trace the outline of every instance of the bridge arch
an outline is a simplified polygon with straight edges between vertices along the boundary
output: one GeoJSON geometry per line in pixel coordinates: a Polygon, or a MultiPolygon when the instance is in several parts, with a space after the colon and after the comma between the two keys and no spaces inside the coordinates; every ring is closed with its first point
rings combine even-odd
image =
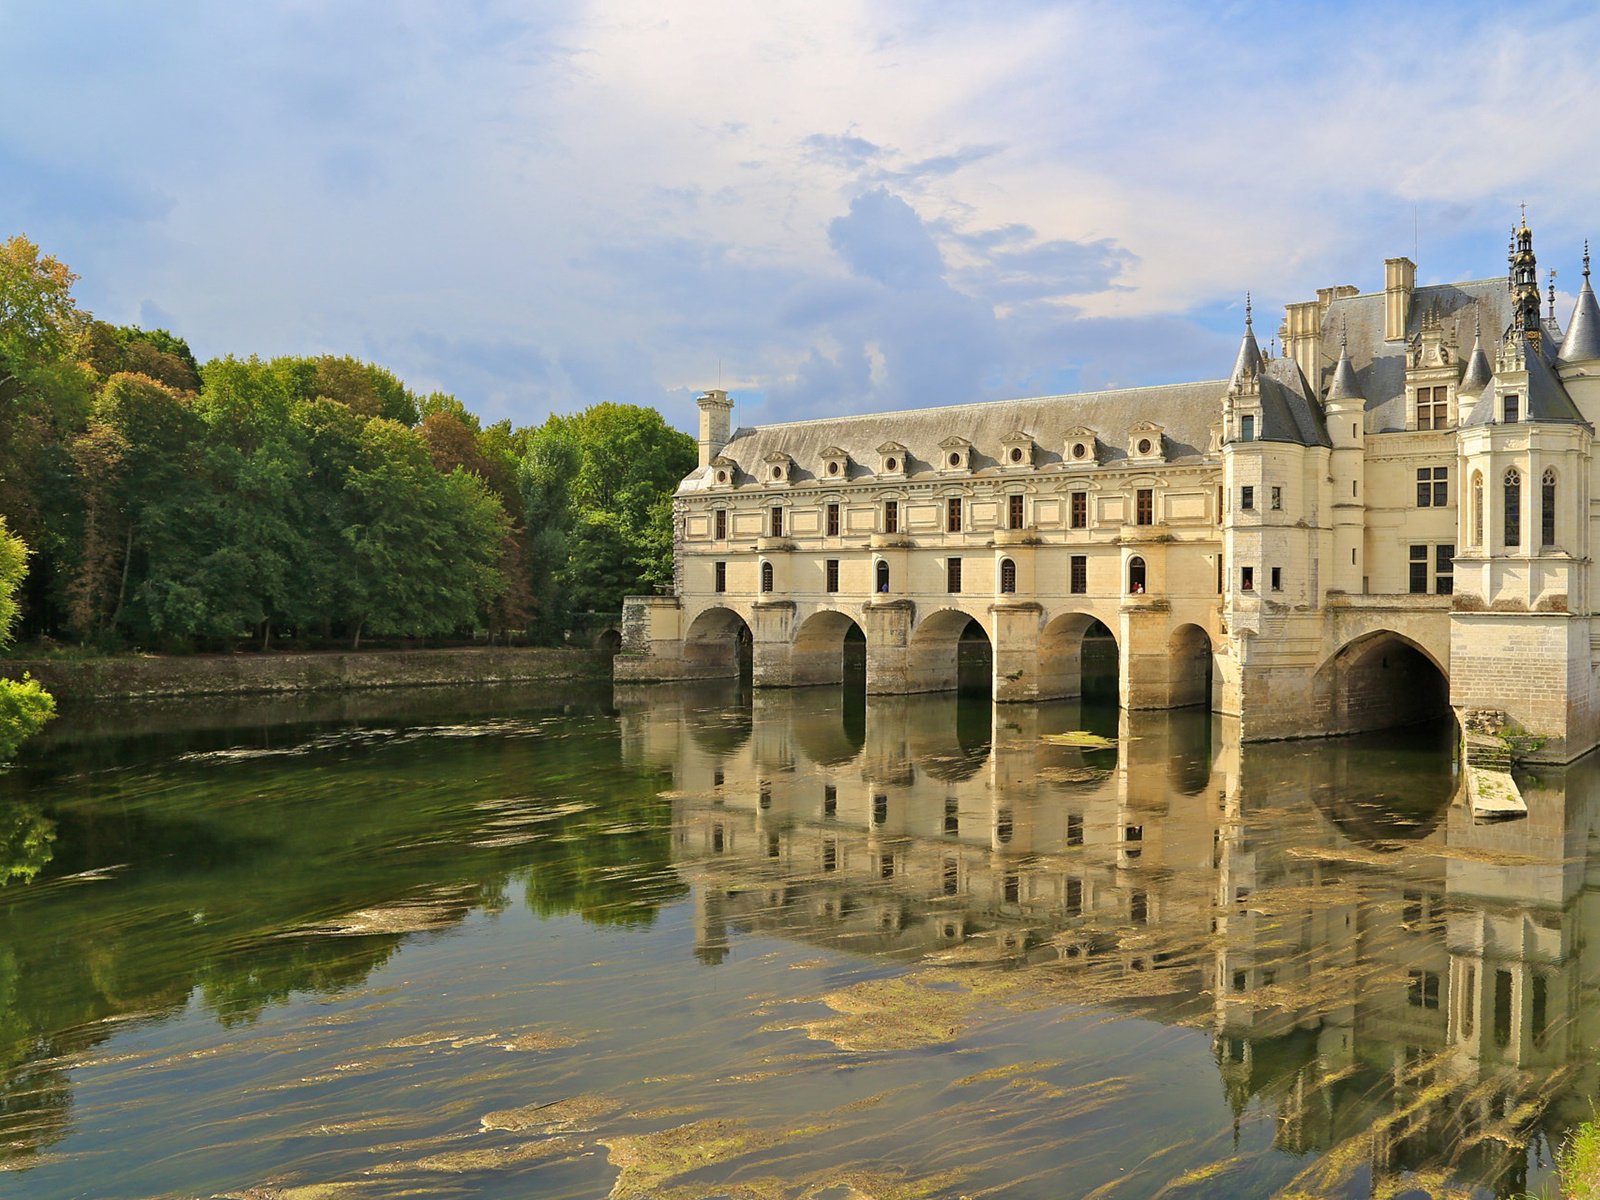
{"type": "Polygon", "coordinates": [[[955,691],[963,685],[962,668],[964,642],[968,647],[966,654],[971,675],[972,665],[985,658],[992,663],[994,641],[992,632],[978,616],[958,608],[941,608],[927,614],[913,628],[907,646],[908,665],[907,675],[914,691],[955,691]],[[986,654],[977,651],[980,643],[986,654]]]}
{"type": "Polygon", "coordinates": [[[1348,641],[1319,667],[1312,680],[1312,697],[1315,715],[1322,732],[1333,735],[1393,727],[1439,718],[1450,713],[1447,668],[1422,644],[1391,629],[1377,629],[1348,641]]]}
{"type": "MultiPolygon", "coordinates": [[[[1091,674],[1097,669],[1114,681],[1117,673],[1117,643],[1110,627],[1091,613],[1074,611],[1058,614],[1045,625],[1039,639],[1039,694],[1041,698],[1072,698],[1082,695],[1087,650],[1091,674]]],[[[1113,694],[1118,689],[1113,682],[1113,694]]]]}
{"type": "Polygon", "coordinates": [[[685,663],[695,668],[697,674],[735,676],[749,673],[752,655],[753,637],[750,624],[743,615],[731,608],[716,606],[704,610],[694,618],[684,635],[683,654],[685,663]]]}
{"type": "Polygon", "coordinates": [[[1186,623],[1176,627],[1168,637],[1169,681],[1169,707],[1178,708],[1204,705],[1215,709],[1220,673],[1216,670],[1214,645],[1208,631],[1195,623],[1186,623]]]}
{"type": "Polygon", "coordinates": [[[792,681],[796,686],[838,684],[844,679],[847,642],[865,642],[865,633],[860,623],[848,613],[838,610],[825,609],[813,612],[802,620],[796,628],[790,653],[792,681]]]}

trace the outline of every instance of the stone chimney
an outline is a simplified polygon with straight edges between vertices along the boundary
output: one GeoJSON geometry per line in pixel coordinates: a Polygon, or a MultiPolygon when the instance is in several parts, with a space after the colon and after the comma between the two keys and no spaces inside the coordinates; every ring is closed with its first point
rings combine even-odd
{"type": "Polygon", "coordinates": [[[707,467],[726,444],[730,437],[732,402],[724,390],[714,389],[708,391],[697,399],[699,411],[699,467],[707,467]]]}
{"type": "Polygon", "coordinates": [[[1397,341],[1405,338],[1416,278],[1416,264],[1406,257],[1386,259],[1385,286],[1385,341],[1397,341]]]}

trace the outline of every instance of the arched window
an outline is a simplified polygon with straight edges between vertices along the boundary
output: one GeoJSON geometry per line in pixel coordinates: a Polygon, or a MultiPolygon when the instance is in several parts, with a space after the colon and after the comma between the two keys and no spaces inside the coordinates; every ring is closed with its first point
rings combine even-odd
{"type": "Polygon", "coordinates": [[[999,572],[999,590],[1003,593],[1015,593],[1017,588],[1016,564],[1013,560],[1006,558],[1001,561],[999,572]]]}
{"type": "Polygon", "coordinates": [[[760,571],[761,589],[762,593],[771,593],[774,588],[774,572],[772,563],[768,561],[762,561],[760,571]]]}
{"type": "Polygon", "coordinates": [[[1484,490],[1482,472],[1474,472],[1471,487],[1471,517],[1470,538],[1472,546],[1479,547],[1483,546],[1484,490]]]}
{"type": "Polygon", "coordinates": [[[1133,594],[1143,594],[1146,590],[1146,565],[1143,557],[1135,556],[1129,560],[1128,569],[1128,593],[1133,594]]]}
{"type": "Polygon", "coordinates": [[[885,593],[889,592],[890,579],[889,564],[885,561],[880,559],[876,565],[876,592],[885,593]]]}
{"type": "Polygon", "coordinates": [[[1520,525],[1521,495],[1520,488],[1520,472],[1513,466],[1507,470],[1504,477],[1504,544],[1507,548],[1521,546],[1520,525]]]}
{"type": "Polygon", "coordinates": [[[1541,547],[1552,547],[1557,544],[1556,533],[1556,503],[1557,487],[1556,474],[1553,468],[1547,468],[1543,475],[1541,501],[1541,547]]]}

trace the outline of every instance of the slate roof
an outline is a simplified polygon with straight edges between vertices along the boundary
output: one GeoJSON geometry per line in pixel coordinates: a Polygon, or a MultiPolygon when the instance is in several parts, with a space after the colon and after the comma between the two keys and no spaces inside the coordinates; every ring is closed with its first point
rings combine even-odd
{"type": "Polygon", "coordinates": [[[1405,391],[1406,353],[1410,339],[1420,332],[1424,319],[1435,314],[1448,331],[1454,324],[1458,345],[1471,334],[1480,315],[1482,328],[1498,332],[1510,324],[1510,298],[1504,276],[1493,279],[1417,287],[1414,292],[1405,340],[1384,341],[1386,301],[1383,291],[1333,298],[1324,315],[1322,327],[1322,360],[1330,370],[1338,359],[1341,332],[1346,338],[1360,393],[1367,398],[1368,428],[1374,433],[1406,428],[1407,409],[1405,391]]]}
{"type": "MultiPolygon", "coordinates": [[[[947,452],[940,444],[955,434],[971,440],[971,470],[955,477],[1002,475],[1001,443],[1017,430],[1025,431],[1035,441],[1034,469],[1062,466],[1068,431],[1083,426],[1095,431],[1097,462],[1117,465],[1128,459],[1128,441],[1134,425],[1145,420],[1163,427],[1163,452],[1167,463],[1181,464],[1205,461],[1212,427],[1220,422],[1227,380],[1199,382],[837,417],[737,429],[720,454],[741,464],[738,484],[757,482],[749,471],[775,450],[793,456],[792,481],[803,484],[818,479],[825,447],[836,446],[850,452],[848,481],[877,478],[880,459],[878,448],[890,439],[905,446],[905,477],[910,480],[939,478],[947,452]]],[[[714,472],[702,467],[686,478],[679,492],[690,493],[713,486],[714,472]]]]}
{"type": "Polygon", "coordinates": [[[1304,445],[1331,446],[1320,402],[1314,398],[1310,386],[1294,359],[1279,358],[1264,361],[1259,379],[1262,420],[1257,440],[1289,442],[1304,445]]]}
{"type": "Polygon", "coordinates": [[[1584,281],[1575,305],[1567,334],[1561,343],[1558,361],[1564,364],[1588,361],[1600,358],[1600,307],[1590,283],[1586,261],[1584,281]]]}
{"type": "Polygon", "coordinates": [[[1330,384],[1327,397],[1329,401],[1340,400],[1366,400],[1347,350],[1342,350],[1330,384]]]}
{"type": "Polygon", "coordinates": [[[1461,422],[1464,427],[1491,424],[1498,421],[1501,407],[1499,397],[1503,393],[1513,393],[1519,396],[1519,420],[1526,422],[1575,423],[1582,424],[1586,422],[1543,354],[1533,352],[1524,342],[1527,383],[1503,383],[1498,376],[1486,387],[1468,417],[1461,422]]]}
{"type": "Polygon", "coordinates": [[[1462,396],[1479,396],[1492,378],[1492,368],[1482,345],[1481,336],[1475,336],[1474,346],[1469,358],[1466,370],[1457,393],[1462,396]]]}

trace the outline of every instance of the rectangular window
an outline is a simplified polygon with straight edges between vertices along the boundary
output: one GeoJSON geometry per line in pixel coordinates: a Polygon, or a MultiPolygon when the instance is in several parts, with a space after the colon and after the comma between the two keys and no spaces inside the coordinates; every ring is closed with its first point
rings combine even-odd
{"type": "Polygon", "coordinates": [[[714,564],[714,591],[723,594],[726,590],[726,562],[717,560],[714,564]]]}
{"type": "Polygon", "coordinates": [[[825,561],[825,590],[829,593],[836,593],[839,589],[839,560],[831,559],[825,561]]]}
{"type": "Polygon", "coordinates": [[[962,528],[962,502],[960,498],[950,498],[947,502],[947,532],[960,532],[962,528]]]}
{"type": "Polygon", "coordinates": [[[1413,594],[1426,594],[1428,589],[1429,546],[1424,545],[1411,545],[1409,551],[1409,592],[1413,594]]]}
{"type": "Polygon", "coordinates": [[[1248,592],[1253,591],[1254,582],[1253,571],[1253,567],[1246,566],[1241,568],[1241,590],[1248,592]]]}
{"type": "Polygon", "coordinates": [[[822,871],[827,872],[834,872],[837,867],[837,842],[833,839],[825,839],[822,848],[822,871]]]}
{"type": "Polygon", "coordinates": [[[1153,489],[1137,489],[1136,494],[1136,525],[1147,526],[1154,524],[1153,509],[1153,489]]]}
{"type": "Polygon", "coordinates": [[[1255,418],[1251,415],[1247,415],[1240,418],[1240,440],[1247,442],[1255,440],[1255,418]]]}
{"type": "Polygon", "coordinates": [[[1079,529],[1087,528],[1087,492],[1072,492],[1070,496],[1070,528],[1079,529]]]}
{"type": "Polygon", "coordinates": [[[1018,494],[1008,496],[1008,528],[1012,530],[1019,530],[1023,528],[1024,506],[1024,497],[1018,494]]]}
{"type": "Polygon", "coordinates": [[[1275,566],[1270,568],[1270,582],[1272,591],[1277,592],[1282,591],[1282,568],[1275,566]]]}
{"type": "Polygon", "coordinates": [[[1417,495],[1417,507],[1445,507],[1448,503],[1448,467],[1433,467],[1431,468],[1419,468],[1416,473],[1417,495]]]}
{"type": "Polygon", "coordinates": [[[946,798],[944,810],[943,831],[946,836],[959,836],[959,802],[952,798],[946,798]]]}
{"type": "Polygon", "coordinates": [[[1282,510],[1282,487],[1276,485],[1271,487],[1270,492],[1270,506],[1272,510],[1282,510]]]}
{"type": "Polygon", "coordinates": [[[724,540],[727,536],[727,510],[718,508],[714,512],[715,539],[724,540]]]}
{"type": "Polygon", "coordinates": [[[949,558],[947,562],[947,591],[952,594],[961,593],[961,558],[949,558]]]}
{"type": "Polygon", "coordinates": [[[1454,544],[1440,544],[1435,547],[1435,593],[1441,595],[1449,595],[1453,593],[1453,561],[1455,548],[1454,544]]]}
{"type": "Polygon", "coordinates": [[[1070,560],[1070,573],[1069,590],[1071,594],[1087,594],[1087,557],[1080,555],[1073,555],[1070,560]]]}
{"type": "Polygon", "coordinates": [[[835,785],[829,784],[824,786],[823,809],[823,818],[828,819],[834,819],[837,815],[837,789],[835,785]]]}
{"type": "Polygon", "coordinates": [[[770,511],[770,533],[772,537],[782,537],[784,529],[783,510],[780,506],[773,506],[770,511]]]}
{"type": "Polygon", "coordinates": [[[1082,880],[1076,877],[1067,879],[1065,902],[1067,914],[1073,916],[1081,915],[1083,903],[1083,889],[1082,880]]]}
{"type": "Polygon", "coordinates": [[[1440,430],[1450,428],[1448,409],[1448,398],[1449,390],[1447,386],[1418,388],[1416,396],[1417,408],[1417,421],[1416,428],[1420,430],[1440,430]]]}
{"type": "Polygon", "coordinates": [[[884,533],[898,533],[898,503],[893,500],[886,500],[884,504],[884,533]]]}
{"type": "Polygon", "coordinates": [[[1020,897],[1020,874],[1016,872],[1006,872],[1003,878],[1003,902],[1014,904],[1019,903],[1020,897]]]}
{"type": "Polygon", "coordinates": [[[1519,419],[1519,396],[1515,394],[1509,394],[1504,397],[1502,415],[1504,423],[1516,423],[1519,419]]]}
{"type": "Polygon", "coordinates": [[[1240,505],[1241,509],[1249,511],[1254,510],[1254,487],[1247,485],[1241,488],[1241,501],[1240,505]]]}
{"type": "Polygon", "coordinates": [[[959,860],[947,857],[943,862],[943,891],[946,896],[954,896],[958,894],[959,888],[959,860]]]}
{"type": "Polygon", "coordinates": [[[1440,1002],[1440,977],[1437,973],[1418,970],[1411,970],[1408,974],[1408,1001],[1412,1006],[1438,1010],[1440,1002]]]}
{"type": "Polygon", "coordinates": [[[895,858],[893,854],[884,854],[880,856],[880,876],[885,879],[892,879],[895,875],[895,858]]]}
{"type": "Polygon", "coordinates": [[[837,536],[840,531],[840,509],[838,503],[829,503],[826,508],[826,535],[831,536],[837,536]]]}
{"type": "Polygon", "coordinates": [[[1067,814],[1067,825],[1066,838],[1068,846],[1083,846],[1083,817],[1079,814],[1067,814]]]}

